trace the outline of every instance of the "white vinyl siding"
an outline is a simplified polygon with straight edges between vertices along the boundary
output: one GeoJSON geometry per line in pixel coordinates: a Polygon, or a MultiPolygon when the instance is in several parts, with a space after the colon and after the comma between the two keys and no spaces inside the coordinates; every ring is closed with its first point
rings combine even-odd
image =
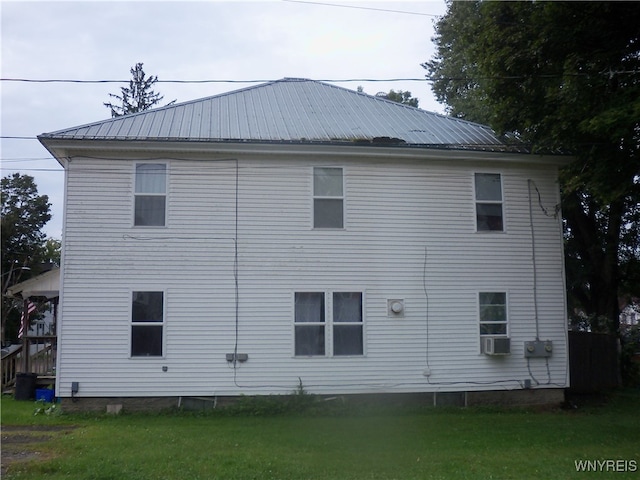
{"type": "MultiPolygon", "coordinates": [[[[514,162],[452,161],[444,151],[442,161],[395,158],[324,157],[319,155],[239,156],[237,162],[222,155],[189,160],[173,153],[167,192],[167,221],[164,229],[131,229],[134,164],[146,159],[74,157],[66,172],[63,286],[59,324],[60,342],[58,378],[60,395],[68,397],[72,381],[80,382],[81,396],[198,396],[289,393],[300,383],[311,393],[333,394],[522,388],[504,379],[529,379],[523,341],[535,339],[532,251],[527,179],[535,180],[544,206],[552,207],[559,202],[556,167],[514,162]],[[295,292],[325,292],[325,330],[333,314],[333,292],[362,292],[363,355],[333,355],[333,337],[326,331],[325,356],[295,356],[295,292]],[[164,357],[130,358],[132,291],[164,291],[164,357]],[[345,165],[343,198],[348,229],[309,229],[314,168],[332,167],[345,165]],[[478,355],[479,292],[508,292],[511,356],[502,361],[478,355]],[[500,166],[503,206],[510,227],[500,235],[475,235],[475,172],[493,172],[500,166]],[[404,299],[403,317],[389,317],[387,300],[404,299]],[[231,367],[225,354],[236,352],[249,355],[247,361],[231,367]],[[431,376],[423,376],[428,363],[431,376]]],[[[537,265],[537,290],[540,337],[554,341],[554,355],[548,359],[551,382],[559,385],[567,382],[562,242],[561,222],[533,208],[537,265]]],[[[531,361],[532,372],[546,381],[547,367],[531,361]]],[[[155,153],[153,163],[170,163],[155,153]]],[[[344,326],[358,327],[357,318],[344,326]]]]}

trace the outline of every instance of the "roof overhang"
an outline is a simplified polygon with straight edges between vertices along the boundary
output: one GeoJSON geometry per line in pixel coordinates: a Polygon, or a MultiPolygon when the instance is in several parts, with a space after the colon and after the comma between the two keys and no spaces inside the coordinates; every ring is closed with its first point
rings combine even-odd
{"type": "Polygon", "coordinates": [[[59,296],[60,286],[60,268],[53,268],[51,270],[24,281],[16,284],[7,289],[7,296],[25,299],[32,297],[45,297],[49,299],[54,298],[59,296]]]}
{"type": "Polygon", "coordinates": [[[382,145],[362,144],[351,142],[283,142],[231,141],[200,141],[175,139],[153,140],[134,140],[128,139],[96,140],[55,138],[40,135],[39,140],[65,169],[72,158],[78,156],[94,156],[102,158],[117,158],[126,155],[137,158],[165,156],[172,158],[191,158],[202,159],[213,154],[234,158],[241,156],[300,156],[304,155],[380,159],[444,160],[457,162],[478,161],[561,166],[569,164],[574,158],[566,155],[547,155],[526,153],[515,151],[496,151],[487,146],[481,150],[479,146],[441,145],[382,145]]]}

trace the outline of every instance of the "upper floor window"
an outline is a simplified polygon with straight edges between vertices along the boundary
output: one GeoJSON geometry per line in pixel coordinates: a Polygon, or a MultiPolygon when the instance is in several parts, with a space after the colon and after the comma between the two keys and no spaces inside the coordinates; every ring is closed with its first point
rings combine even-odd
{"type": "Polygon", "coordinates": [[[152,163],[140,163],[136,164],[135,179],[135,191],[134,226],[164,226],[166,219],[166,164],[152,163]]]}
{"type": "Polygon", "coordinates": [[[163,356],[163,350],[164,298],[164,292],[160,291],[137,291],[133,293],[132,301],[131,352],[131,357],[144,356],[163,356]]]}
{"type": "Polygon", "coordinates": [[[490,173],[475,173],[475,189],[476,211],[477,231],[504,231],[503,212],[503,201],[501,175],[490,173]]]}
{"type": "Polygon", "coordinates": [[[314,167],[314,174],[313,188],[314,218],[313,224],[314,228],[343,228],[344,224],[344,203],[343,180],[343,169],[332,167],[314,167]]]}

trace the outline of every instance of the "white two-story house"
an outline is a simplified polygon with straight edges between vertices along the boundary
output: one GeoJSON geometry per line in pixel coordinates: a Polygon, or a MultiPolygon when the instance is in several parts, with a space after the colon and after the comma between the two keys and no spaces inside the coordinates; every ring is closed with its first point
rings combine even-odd
{"type": "Polygon", "coordinates": [[[421,393],[437,402],[438,395],[454,392],[471,404],[491,392],[512,393],[514,401],[558,400],[568,383],[567,330],[558,170],[566,158],[531,154],[498,138],[489,128],[324,83],[302,79],[283,79],[223,94],[41,135],[40,141],[65,169],[65,202],[56,395],[80,408],[147,399],[169,406],[186,397],[219,397],[291,393],[300,384],[308,392],[327,395],[421,393]]]}

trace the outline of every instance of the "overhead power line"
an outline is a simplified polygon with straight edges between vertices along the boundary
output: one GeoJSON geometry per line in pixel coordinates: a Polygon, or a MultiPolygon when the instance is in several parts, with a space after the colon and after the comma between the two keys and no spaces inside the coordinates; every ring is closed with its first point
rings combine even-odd
{"type": "Polygon", "coordinates": [[[324,6],[346,8],[392,13],[422,16],[439,17],[442,15],[424,13],[420,12],[414,12],[399,10],[377,8],[351,5],[337,4],[310,1],[296,0],[281,0],[289,3],[294,3],[324,6]]]}
{"type": "MultiPolygon", "coordinates": [[[[334,79],[308,79],[313,81],[335,83],[370,82],[424,82],[447,81],[473,81],[494,79],[495,80],[517,80],[534,78],[543,79],[570,77],[593,77],[598,75],[611,77],[615,75],[640,75],[640,70],[607,70],[599,72],[583,72],[569,73],[565,72],[544,74],[522,75],[503,75],[474,77],[452,76],[427,76],[419,78],[356,78],[334,79]]],[[[42,79],[20,78],[0,78],[0,82],[45,83],[99,84],[120,83],[129,83],[130,79],[123,80],[111,79],[86,80],[80,79],[42,79]]],[[[225,83],[236,84],[268,83],[278,81],[283,79],[253,79],[243,80],[221,79],[184,80],[172,79],[166,80],[158,79],[155,83],[192,84],[225,83]]]]}
{"type": "Polygon", "coordinates": [[[4,163],[22,163],[31,162],[46,161],[51,160],[52,157],[0,157],[0,161],[4,163]]]}
{"type": "MultiPolygon", "coordinates": [[[[70,79],[39,79],[17,78],[0,78],[0,81],[9,82],[40,83],[71,83],[90,84],[113,83],[129,83],[130,79],[125,80],[109,79],[92,80],[70,79]]],[[[261,79],[243,80],[221,79],[187,80],[164,80],[158,79],[156,83],[194,84],[217,83],[265,83],[277,81],[272,79],[261,79]]],[[[390,82],[413,81],[429,81],[425,78],[398,78],[382,79],[364,78],[342,79],[319,79],[314,81],[339,83],[350,82],[390,82]]]]}

